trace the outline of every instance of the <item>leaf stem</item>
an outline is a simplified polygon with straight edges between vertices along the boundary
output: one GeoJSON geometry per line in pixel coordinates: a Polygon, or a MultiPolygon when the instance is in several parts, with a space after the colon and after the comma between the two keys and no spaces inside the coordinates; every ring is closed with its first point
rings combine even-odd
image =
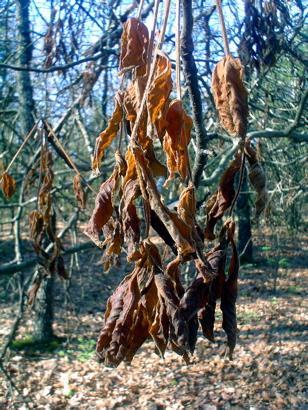
{"type": "MultiPolygon", "coordinates": [[[[15,154],[11,160],[4,173],[8,173],[9,170],[20,153],[28,141],[33,135],[37,128],[39,122],[38,120],[29,132],[24,140],[15,154]]],[[[2,176],[1,179],[2,181],[2,176]]]]}
{"type": "Polygon", "coordinates": [[[229,45],[227,36],[225,22],[223,14],[222,5],[221,0],[216,0],[217,9],[219,16],[222,34],[224,44],[224,48],[225,56],[229,55],[230,53],[229,45]]]}
{"type": "Polygon", "coordinates": [[[176,81],[177,99],[181,100],[181,40],[180,36],[181,32],[180,18],[181,8],[181,0],[176,0],[176,81]]]}

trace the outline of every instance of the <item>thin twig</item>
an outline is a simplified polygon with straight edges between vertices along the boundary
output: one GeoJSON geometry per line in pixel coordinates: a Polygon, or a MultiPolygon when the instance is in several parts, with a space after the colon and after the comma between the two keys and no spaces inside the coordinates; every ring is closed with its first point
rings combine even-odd
{"type": "Polygon", "coordinates": [[[176,0],[176,81],[177,99],[181,100],[181,47],[181,40],[180,35],[181,31],[180,22],[181,4],[181,0],[176,0]]]}
{"type": "Polygon", "coordinates": [[[224,44],[224,48],[225,56],[229,55],[230,53],[229,45],[227,36],[226,31],[225,22],[223,14],[221,0],[216,0],[217,8],[217,9],[219,16],[222,34],[224,44]]]}
{"type": "MultiPolygon", "coordinates": [[[[20,153],[28,141],[32,136],[38,125],[39,121],[37,121],[28,134],[11,160],[5,171],[5,173],[8,173],[9,170],[20,153]]],[[[1,182],[2,178],[2,176],[0,180],[1,182]]]]}
{"type": "Polygon", "coordinates": [[[138,10],[137,17],[139,20],[141,19],[142,11],[144,3],[144,0],[141,0],[139,4],[138,10]]]}
{"type": "Polygon", "coordinates": [[[96,193],[93,188],[89,185],[84,177],[83,177],[71,158],[69,154],[68,154],[60,141],[57,137],[54,131],[50,126],[47,121],[43,121],[46,126],[49,132],[48,138],[51,135],[55,140],[58,145],[62,151],[63,154],[66,158],[69,163],[76,173],[78,176],[79,174],[83,181],[90,190],[95,194],[97,194],[96,193]]]}

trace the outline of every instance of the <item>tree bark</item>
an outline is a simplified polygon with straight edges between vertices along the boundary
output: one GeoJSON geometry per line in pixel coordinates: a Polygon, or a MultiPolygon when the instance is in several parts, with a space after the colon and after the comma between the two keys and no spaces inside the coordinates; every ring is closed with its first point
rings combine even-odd
{"type": "Polygon", "coordinates": [[[207,134],[203,123],[202,104],[201,94],[200,92],[197,75],[198,73],[193,54],[194,48],[192,36],[193,23],[192,4],[192,0],[183,0],[183,28],[181,38],[181,51],[183,62],[185,79],[189,92],[192,108],[192,115],[195,129],[196,141],[196,154],[193,169],[193,181],[197,189],[198,185],[199,186],[203,170],[207,160],[206,150],[208,141],[207,134]]]}
{"type": "MultiPolygon", "coordinates": [[[[33,330],[32,334],[33,338],[36,342],[43,343],[50,342],[54,337],[52,328],[54,315],[53,312],[53,298],[54,280],[53,276],[43,278],[39,291],[38,291],[36,298],[34,310],[35,314],[33,330]]],[[[38,269],[42,269],[40,266],[38,269]]]]}
{"type": "MultiPolygon", "coordinates": [[[[19,106],[20,122],[23,134],[26,135],[34,125],[34,119],[33,115],[35,111],[35,105],[33,97],[33,89],[30,74],[28,71],[19,71],[17,74],[17,84],[19,100],[19,106]]],[[[18,25],[18,42],[19,40],[18,55],[19,65],[25,67],[30,67],[32,58],[32,54],[33,48],[31,40],[30,31],[29,8],[30,0],[16,0],[16,9],[18,25]]]]}
{"type": "MultiPolygon", "coordinates": [[[[35,313],[33,333],[33,339],[38,342],[43,343],[50,342],[53,338],[53,330],[52,328],[54,315],[53,314],[53,304],[54,276],[45,276],[47,272],[44,272],[42,267],[39,266],[37,274],[44,276],[42,281],[35,300],[35,313]]],[[[56,232],[56,216],[54,212],[51,217],[50,225],[53,232],[56,232]]],[[[50,242],[47,236],[44,241],[43,246],[45,249],[49,244],[50,242]]]]}

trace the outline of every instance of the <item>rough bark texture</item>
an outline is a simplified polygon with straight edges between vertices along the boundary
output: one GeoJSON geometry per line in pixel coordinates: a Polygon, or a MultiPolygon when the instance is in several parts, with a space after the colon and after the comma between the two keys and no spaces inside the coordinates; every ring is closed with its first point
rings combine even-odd
{"type": "Polygon", "coordinates": [[[42,282],[39,290],[36,297],[35,306],[35,315],[33,333],[33,339],[38,342],[43,343],[51,341],[53,338],[53,332],[52,328],[53,318],[53,297],[54,277],[45,277],[42,282]]]}
{"type": "MultiPolygon", "coordinates": [[[[18,25],[18,36],[19,46],[18,53],[19,65],[23,67],[29,67],[31,64],[33,47],[32,44],[30,34],[29,6],[30,2],[29,0],[16,0],[16,10],[18,25]]],[[[34,125],[33,114],[35,110],[35,105],[33,97],[33,90],[31,82],[30,73],[27,71],[19,71],[17,74],[17,81],[19,100],[19,104],[20,122],[23,134],[26,135],[34,125]]]]}
{"type": "MultiPolygon", "coordinates": [[[[39,273],[44,277],[42,281],[35,300],[35,314],[33,332],[33,336],[34,340],[42,343],[51,341],[53,338],[53,332],[52,328],[53,322],[53,301],[54,297],[53,293],[54,287],[54,276],[44,276],[47,272],[41,271],[39,273]]],[[[52,231],[56,233],[56,216],[54,212],[51,217],[52,231]]],[[[47,236],[43,242],[43,247],[45,248],[49,245],[50,241],[47,236]]],[[[39,265],[38,270],[43,269],[39,265]]]]}
{"type": "MultiPolygon", "coordinates": [[[[250,241],[241,257],[241,261],[250,262],[253,260],[253,244],[251,239],[252,235],[251,230],[250,207],[247,194],[241,193],[239,196],[237,204],[238,228],[238,246],[239,254],[241,254],[250,238],[250,241]]],[[[245,170],[242,188],[243,193],[248,191],[247,173],[245,170]]]]}
{"type": "Polygon", "coordinates": [[[206,151],[208,138],[206,132],[203,122],[201,93],[199,88],[197,74],[197,69],[193,54],[194,49],[192,37],[193,22],[192,7],[192,0],[183,0],[183,29],[181,39],[181,52],[183,61],[185,78],[189,92],[192,108],[192,114],[196,138],[196,144],[197,150],[193,168],[193,181],[196,187],[199,186],[201,175],[207,159],[206,151]]]}

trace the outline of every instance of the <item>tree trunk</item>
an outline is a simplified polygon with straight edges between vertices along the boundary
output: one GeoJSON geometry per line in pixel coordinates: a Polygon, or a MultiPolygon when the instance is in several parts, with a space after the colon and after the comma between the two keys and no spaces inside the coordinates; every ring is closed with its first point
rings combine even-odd
{"type": "MultiPolygon", "coordinates": [[[[44,276],[47,272],[44,272],[42,267],[38,267],[38,273],[43,275],[43,279],[36,297],[35,306],[35,313],[33,334],[33,338],[35,341],[43,343],[51,341],[54,337],[52,328],[54,315],[53,312],[54,286],[54,276],[44,276]]],[[[56,233],[56,215],[53,211],[51,218],[51,230],[56,233]]],[[[50,242],[47,236],[43,242],[43,247],[46,248],[50,242]]]]}
{"type": "Polygon", "coordinates": [[[53,320],[53,296],[54,280],[53,276],[49,277],[45,277],[42,282],[39,290],[36,297],[35,306],[35,314],[33,332],[33,339],[38,342],[43,343],[50,342],[53,338],[53,332],[52,328],[53,320]]]}
{"type": "MultiPolygon", "coordinates": [[[[17,84],[19,100],[19,111],[21,128],[24,135],[28,133],[33,126],[34,122],[33,115],[35,111],[35,105],[33,97],[33,86],[32,88],[30,73],[27,71],[17,71],[17,84]]],[[[25,67],[29,67],[31,64],[33,48],[30,35],[30,31],[29,8],[30,0],[16,0],[16,9],[18,25],[18,39],[19,43],[18,50],[18,55],[19,65],[25,67]]]]}
{"type": "MultiPolygon", "coordinates": [[[[239,231],[238,238],[238,248],[240,255],[243,251],[243,255],[241,257],[241,261],[246,262],[251,262],[253,259],[253,248],[251,230],[250,209],[249,200],[248,202],[249,195],[242,192],[239,196],[237,203],[237,211],[239,231]]],[[[247,177],[247,173],[245,169],[243,182],[242,187],[242,191],[247,192],[248,188],[247,177]]]]}

